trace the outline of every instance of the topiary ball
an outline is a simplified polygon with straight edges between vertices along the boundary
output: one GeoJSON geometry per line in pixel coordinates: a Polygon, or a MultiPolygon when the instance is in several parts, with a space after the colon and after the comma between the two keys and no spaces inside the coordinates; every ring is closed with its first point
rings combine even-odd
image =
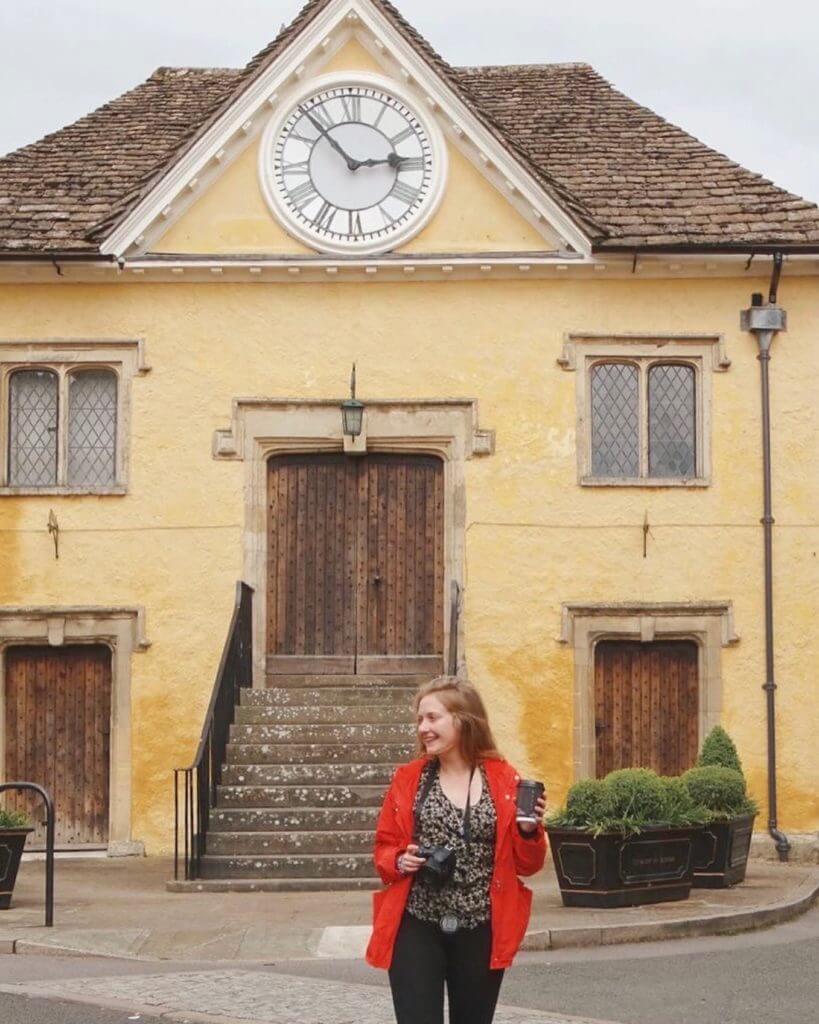
{"type": "Polygon", "coordinates": [[[610,792],[601,779],[585,779],[577,782],[570,789],[567,796],[564,821],[578,827],[599,827],[613,816],[612,801],[610,792]]]}
{"type": "Polygon", "coordinates": [[[610,773],[603,780],[611,795],[614,816],[619,819],[633,819],[644,824],[661,823],[667,821],[667,792],[662,779],[653,770],[642,768],[619,769],[610,773]]]}
{"type": "Polygon", "coordinates": [[[681,777],[694,803],[706,808],[713,815],[731,817],[750,812],[752,805],[747,796],[745,780],[741,773],[733,769],[714,765],[691,769],[681,777]]]}
{"type": "Polygon", "coordinates": [[[741,762],[735,744],[725,729],[720,726],[715,726],[708,735],[703,743],[702,749],[696,767],[717,766],[732,769],[742,774],[743,772],[741,762]]]}

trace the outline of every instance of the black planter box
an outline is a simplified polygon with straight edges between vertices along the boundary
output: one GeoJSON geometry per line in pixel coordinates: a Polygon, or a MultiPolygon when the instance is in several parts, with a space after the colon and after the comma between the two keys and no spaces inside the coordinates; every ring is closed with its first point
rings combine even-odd
{"type": "Polygon", "coordinates": [[[619,833],[606,833],[595,836],[581,829],[548,827],[550,844],[564,906],[612,908],[687,899],[691,891],[694,862],[694,846],[701,828],[680,828],[652,827],[644,829],[640,834],[626,837],[619,833]]]}
{"type": "Polygon", "coordinates": [[[751,814],[707,825],[697,837],[694,847],[694,869],[693,886],[699,888],[728,888],[745,880],[755,815],[751,814]]]}
{"type": "Polygon", "coordinates": [[[12,829],[0,829],[0,910],[10,909],[12,895],[27,835],[32,832],[34,828],[16,828],[12,829]]]}

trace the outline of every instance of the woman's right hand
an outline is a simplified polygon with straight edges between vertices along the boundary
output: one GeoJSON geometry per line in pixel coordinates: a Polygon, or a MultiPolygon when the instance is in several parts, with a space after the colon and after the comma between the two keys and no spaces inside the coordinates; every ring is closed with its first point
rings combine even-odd
{"type": "Polygon", "coordinates": [[[398,857],[397,864],[399,870],[405,874],[416,874],[425,863],[425,859],[417,856],[419,849],[418,844],[410,844],[404,852],[398,857]]]}

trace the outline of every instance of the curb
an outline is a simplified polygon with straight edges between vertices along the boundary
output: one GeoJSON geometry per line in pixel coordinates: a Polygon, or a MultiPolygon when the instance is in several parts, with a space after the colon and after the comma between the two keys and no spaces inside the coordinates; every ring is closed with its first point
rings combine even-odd
{"type": "Polygon", "coordinates": [[[706,917],[674,919],[655,923],[640,923],[580,928],[560,928],[528,932],[521,945],[521,951],[538,951],[576,947],[587,947],[739,933],[777,925],[799,916],[809,910],[819,897],[819,871],[812,876],[803,880],[796,889],[794,896],[768,906],[730,913],[721,913],[706,917]]]}
{"type": "MultiPolygon", "coordinates": [[[[556,928],[527,932],[521,945],[521,951],[533,952],[553,949],[576,948],[721,935],[728,935],[770,927],[794,919],[809,910],[819,897],[819,869],[799,884],[792,896],[767,906],[697,918],[679,918],[659,922],[556,928]]],[[[37,942],[27,938],[0,938],[0,954],[55,956],[153,962],[153,958],[143,958],[132,952],[99,951],[56,943],[37,942]]]]}

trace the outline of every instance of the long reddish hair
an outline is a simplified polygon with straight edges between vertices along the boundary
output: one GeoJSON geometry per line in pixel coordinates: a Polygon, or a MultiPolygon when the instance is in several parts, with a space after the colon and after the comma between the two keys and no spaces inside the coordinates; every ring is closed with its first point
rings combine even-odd
{"type": "MultiPolygon", "coordinates": [[[[452,715],[459,725],[461,752],[466,762],[473,766],[481,759],[503,759],[498,749],[489,724],[486,708],[476,687],[466,680],[451,676],[440,676],[420,685],[414,700],[414,710],[417,717],[420,702],[427,696],[434,695],[452,715]]],[[[418,735],[418,752],[420,756],[427,756],[424,745],[418,735]]]]}

